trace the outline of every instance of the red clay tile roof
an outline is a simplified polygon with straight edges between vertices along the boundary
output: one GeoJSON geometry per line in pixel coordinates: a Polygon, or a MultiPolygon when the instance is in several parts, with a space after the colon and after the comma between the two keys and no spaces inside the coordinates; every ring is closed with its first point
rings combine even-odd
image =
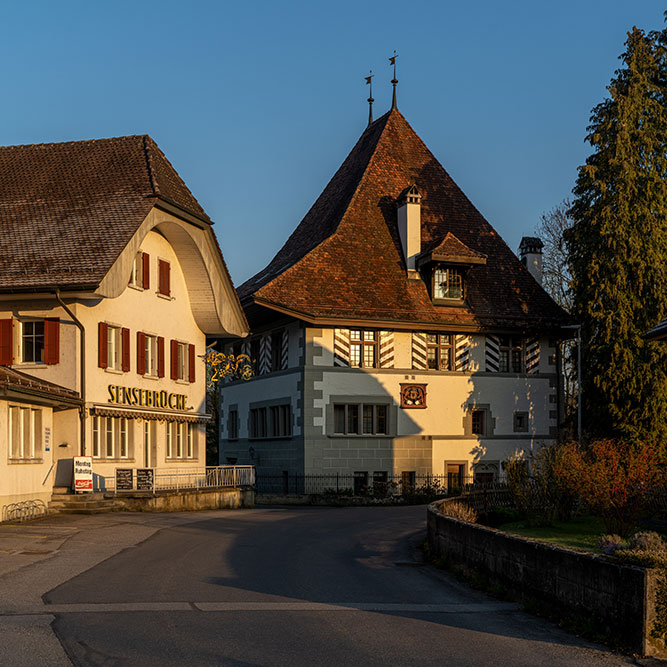
{"type": "Polygon", "coordinates": [[[75,391],[54,383],[47,381],[17,370],[7,367],[0,367],[0,387],[4,387],[32,394],[36,394],[43,397],[55,397],[68,400],[66,402],[80,403],[79,394],[75,391]]]}
{"type": "Polygon", "coordinates": [[[254,302],[316,320],[358,320],[487,328],[538,329],[556,327],[569,320],[567,315],[547,294],[449,176],[400,113],[393,109],[369,126],[306,216],[268,266],[238,289],[245,307],[254,302]],[[409,184],[415,184],[421,194],[422,249],[440,244],[449,232],[472,250],[487,256],[487,264],[474,266],[468,273],[466,307],[434,306],[423,280],[408,280],[396,223],[396,199],[409,184]]]}
{"type": "Polygon", "coordinates": [[[161,198],[204,220],[209,218],[150,136],[143,135],[87,141],[0,147],[0,257],[0,291],[56,286],[68,289],[84,286],[97,286],[153,206],[161,198]]]}

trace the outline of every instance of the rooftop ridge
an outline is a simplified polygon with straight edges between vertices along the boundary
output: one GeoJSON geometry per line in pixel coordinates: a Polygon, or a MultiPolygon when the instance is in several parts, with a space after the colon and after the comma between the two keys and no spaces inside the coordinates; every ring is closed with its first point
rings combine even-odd
{"type": "Polygon", "coordinates": [[[141,139],[145,138],[152,139],[149,134],[136,134],[134,135],[125,135],[113,137],[108,137],[88,139],[34,143],[28,144],[19,144],[0,146],[0,150],[16,150],[18,149],[50,147],[54,146],[80,144],[90,144],[133,139],[141,139]]]}

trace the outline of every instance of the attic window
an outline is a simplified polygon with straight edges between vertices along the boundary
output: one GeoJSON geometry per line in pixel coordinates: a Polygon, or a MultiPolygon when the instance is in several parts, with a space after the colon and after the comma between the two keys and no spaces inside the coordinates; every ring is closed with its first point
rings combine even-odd
{"type": "Polygon", "coordinates": [[[434,301],[439,300],[454,300],[461,301],[464,297],[464,288],[463,273],[460,269],[443,266],[436,266],[433,273],[433,290],[432,292],[434,301]]]}

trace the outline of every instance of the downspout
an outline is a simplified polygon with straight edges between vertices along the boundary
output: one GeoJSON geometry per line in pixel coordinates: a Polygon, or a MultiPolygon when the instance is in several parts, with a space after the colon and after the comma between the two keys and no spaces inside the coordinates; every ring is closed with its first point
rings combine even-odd
{"type": "Polygon", "coordinates": [[[85,341],[85,330],[84,326],[62,299],[60,295],[60,290],[56,289],[55,293],[56,299],[59,304],[72,319],[80,332],[80,394],[82,403],[79,408],[80,428],[80,455],[85,457],[86,451],[86,409],[85,404],[86,388],[85,341]]]}

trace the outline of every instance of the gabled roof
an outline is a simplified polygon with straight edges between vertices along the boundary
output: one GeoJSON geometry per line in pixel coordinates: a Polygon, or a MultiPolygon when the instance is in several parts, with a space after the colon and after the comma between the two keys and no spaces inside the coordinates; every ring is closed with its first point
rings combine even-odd
{"type": "Polygon", "coordinates": [[[393,109],[369,126],[308,213],[268,266],[238,289],[246,309],[252,302],[314,322],[358,320],[380,323],[443,325],[477,328],[554,328],[567,321],[568,315],[557,306],[458,187],[399,112],[393,109]],[[397,196],[413,183],[421,195],[422,249],[439,245],[449,232],[472,252],[487,256],[487,264],[474,266],[468,274],[466,307],[434,306],[424,281],[408,279],[395,217],[397,196]]]}
{"type": "Polygon", "coordinates": [[[154,141],[147,135],[58,143],[0,147],[0,291],[56,286],[66,289],[95,287],[99,283],[153,206],[160,201],[166,202],[206,223],[211,223],[207,215],[154,141]]]}
{"type": "Polygon", "coordinates": [[[448,231],[446,235],[440,243],[436,243],[433,247],[422,252],[417,259],[418,263],[425,261],[439,261],[466,265],[485,264],[487,257],[482,253],[476,251],[470,248],[459,240],[454,234],[448,231]]]}

